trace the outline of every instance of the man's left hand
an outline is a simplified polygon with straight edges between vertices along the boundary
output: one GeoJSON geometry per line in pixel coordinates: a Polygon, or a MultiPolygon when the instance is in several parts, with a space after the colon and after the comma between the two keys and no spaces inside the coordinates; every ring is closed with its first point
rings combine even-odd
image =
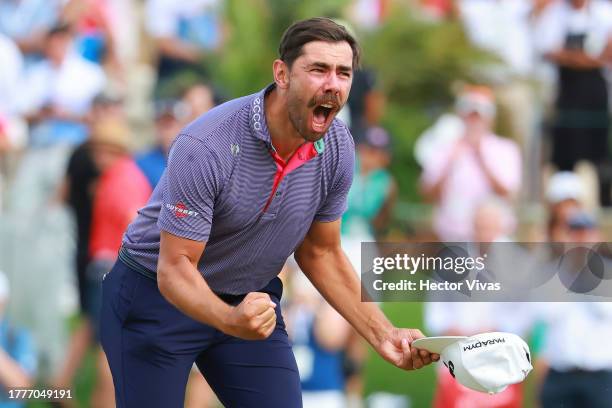
{"type": "Polygon", "coordinates": [[[403,329],[393,328],[386,337],[382,339],[378,346],[376,347],[376,351],[386,360],[396,366],[405,370],[410,370],[419,369],[434,362],[439,360],[439,355],[423,350],[409,347],[413,341],[424,336],[420,330],[416,329],[403,329]]]}

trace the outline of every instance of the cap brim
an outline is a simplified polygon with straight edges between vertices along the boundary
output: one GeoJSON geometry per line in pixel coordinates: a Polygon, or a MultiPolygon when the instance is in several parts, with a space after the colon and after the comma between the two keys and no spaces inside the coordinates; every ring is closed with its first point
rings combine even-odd
{"type": "Polygon", "coordinates": [[[467,338],[467,336],[438,336],[436,337],[427,337],[418,339],[412,342],[411,346],[419,349],[423,349],[433,353],[439,354],[448,346],[459,341],[467,338]]]}

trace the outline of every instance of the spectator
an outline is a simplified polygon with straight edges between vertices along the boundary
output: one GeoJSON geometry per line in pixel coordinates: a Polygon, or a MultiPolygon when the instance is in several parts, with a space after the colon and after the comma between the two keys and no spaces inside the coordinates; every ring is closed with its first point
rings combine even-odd
{"type": "Polygon", "coordinates": [[[0,32],[6,35],[14,40],[22,52],[26,55],[28,62],[33,62],[38,54],[41,54],[45,48],[45,38],[49,30],[59,22],[61,11],[61,0],[0,0],[0,32]]]}
{"type": "Polygon", "coordinates": [[[185,122],[190,122],[194,120],[211,109],[217,104],[216,100],[217,100],[214,89],[206,83],[197,83],[188,87],[183,93],[182,98],[182,102],[186,105],[189,115],[185,122]]]}
{"type": "Polygon", "coordinates": [[[346,346],[351,332],[351,327],[331,306],[327,304],[301,272],[297,270],[292,277],[292,303],[288,312],[288,330],[293,343],[293,349],[301,378],[303,404],[304,408],[341,408],[347,406],[344,389],[344,381],[342,369],[342,353],[346,346]]]}
{"type": "Polygon", "coordinates": [[[386,225],[390,218],[391,212],[397,193],[397,185],[388,169],[391,159],[391,140],[389,134],[382,127],[373,127],[368,129],[362,142],[357,145],[357,168],[348,197],[348,208],[343,218],[342,233],[344,237],[354,237],[364,241],[373,241],[386,225]]]}
{"type": "MultiPolygon", "coordinates": [[[[125,124],[115,119],[110,119],[95,123],[91,135],[91,143],[94,162],[100,173],[100,179],[95,189],[93,207],[89,253],[91,261],[87,268],[85,282],[90,300],[88,313],[92,318],[95,335],[99,328],[99,316],[101,304],[101,282],[104,275],[109,272],[117,257],[123,233],[140,208],[145,205],[151,193],[147,180],[128,154],[129,132],[125,124]]],[[[109,367],[102,349],[97,346],[98,372],[96,388],[92,396],[92,406],[104,408],[114,405],[114,390],[109,367]]]]}
{"type": "Polygon", "coordinates": [[[361,242],[371,242],[375,240],[390,220],[392,210],[397,194],[397,186],[388,169],[391,158],[391,140],[389,135],[383,128],[373,127],[368,130],[364,139],[357,147],[356,171],[353,177],[353,182],[348,195],[348,207],[343,217],[341,228],[343,247],[357,273],[361,273],[361,242]]]}
{"type": "Polygon", "coordinates": [[[536,199],[537,186],[535,182],[538,177],[532,177],[540,171],[539,142],[535,133],[538,117],[538,108],[535,82],[533,77],[534,69],[534,47],[529,24],[532,7],[532,0],[457,0],[457,9],[469,40],[476,46],[491,53],[499,58],[498,62],[488,63],[476,68],[483,71],[479,74],[492,84],[498,106],[497,123],[496,128],[519,144],[524,158],[525,176],[530,175],[523,180],[524,193],[531,199],[536,199]]]}
{"type": "MultiPolygon", "coordinates": [[[[101,173],[94,163],[91,144],[88,140],[73,151],[68,161],[64,183],[60,195],[73,212],[76,223],[76,248],[74,262],[79,299],[79,303],[82,320],[72,333],[67,355],[60,370],[51,381],[52,385],[57,388],[70,388],[77,370],[81,363],[93,338],[94,322],[95,299],[92,295],[86,276],[86,270],[91,260],[89,252],[89,247],[95,187],[101,173]]],[[[93,124],[106,120],[124,120],[121,101],[108,94],[100,94],[95,98],[89,120],[93,124]]]]}
{"type": "Polygon", "coordinates": [[[156,42],[159,54],[157,69],[159,84],[160,88],[165,81],[182,71],[188,69],[198,72],[205,77],[209,75],[204,66],[208,62],[205,55],[219,49],[223,41],[224,34],[221,18],[221,8],[224,3],[220,0],[197,0],[186,2],[178,2],[171,0],[148,0],[146,4],[146,14],[147,30],[156,42]]]}
{"type": "MultiPolygon", "coordinates": [[[[429,332],[433,335],[468,336],[491,331],[509,331],[522,336],[531,323],[528,317],[527,310],[522,304],[469,301],[457,301],[466,298],[457,293],[439,294],[425,303],[425,321],[429,332]]],[[[522,408],[523,396],[523,384],[515,384],[497,395],[488,395],[466,388],[454,380],[446,368],[440,364],[437,373],[438,377],[433,407],[438,408],[484,407],[491,408],[522,408]]],[[[509,248],[500,242],[510,240],[515,230],[514,216],[510,207],[505,201],[493,196],[485,199],[477,205],[474,215],[474,242],[481,243],[480,247],[472,246],[470,250],[482,252],[487,246],[487,253],[494,251],[504,252],[509,248]],[[496,246],[482,245],[497,242],[496,246]]],[[[474,275],[475,269],[469,272],[471,278],[484,278],[474,275]]]]}
{"type": "Polygon", "coordinates": [[[578,176],[574,173],[565,171],[557,173],[551,177],[549,181],[546,196],[548,207],[549,216],[548,227],[548,239],[552,242],[569,242],[570,233],[568,223],[571,215],[581,209],[584,197],[583,186],[578,176]]]}
{"type": "MultiPolygon", "coordinates": [[[[357,146],[356,170],[353,177],[353,183],[348,194],[348,207],[343,217],[341,228],[343,248],[357,273],[361,274],[361,242],[376,241],[390,221],[397,194],[397,186],[393,177],[388,170],[391,159],[391,140],[389,134],[382,127],[371,127],[366,132],[361,141],[357,146]]],[[[362,339],[351,329],[344,360],[345,371],[348,396],[350,400],[361,400],[363,392],[362,371],[363,365],[367,356],[367,351],[362,339]]]]}
{"type": "Polygon", "coordinates": [[[94,63],[104,66],[112,78],[119,78],[123,75],[117,50],[115,27],[113,23],[114,13],[112,0],[68,0],[64,7],[63,14],[64,21],[75,27],[77,50],[86,59],[94,63]]]}
{"type": "Polygon", "coordinates": [[[477,205],[485,198],[494,194],[510,200],[519,191],[521,176],[521,158],[517,143],[496,135],[492,132],[491,128],[495,115],[495,108],[492,91],[484,87],[468,87],[459,96],[456,107],[463,126],[453,128],[460,132],[461,137],[450,138],[451,141],[438,145],[436,154],[427,156],[428,161],[424,163],[421,184],[424,196],[437,205],[434,223],[434,229],[440,240],[447,241],[464,241],[473,238],[474,212],[477,205]]]}
{"type": "Polygon", "coordinates": [[[173,141],[186,123],[189,112],[187,112],[187,106],[175,100],[160,100],[155,105],[155,119],[156,143],[150,150],[138,154],[135,159],[137,164],[148,180],[151,187],[155,188],[163,173],[166,167],[168,153],[173,141]]]}
{"type": "Polygon", "coordinates": [[[474,234],[473,241],[477,243],[482,242],[486,243],[495,242],[509,242],[516,227],[516,220],[508,203],[497,197],[490,197],[479,204],[475,212],[474,219],[474,234]]]}
{"type": "Polygon", "coordinates": [[[491,52],[500,57],[503,65],[489,68],[494,72],[489,73],[501,83],[510,83],[515,78],[526,79],[531,72],[533,64],[533,48],[529,25],[529,18],[532,7],[532,0],[457,0],[458,11],[469,39],[476,46],[491,52]]]}
{"type": "Polygon", "coordinates": [[[35,374],[37,363],[37,357],[34,349],[34,345],[31,337],[27,331],[17,328],[11,324],[5,314],[6,307],[9,295],[9,283],[7,278],[0,270],[0,391],[0,406],[4,408],[18,408],[25,407],[25,403],[21,402],[9,401],[8,398],[7,390],[21,387],[26,388],[31,388],[34,384],[35,374]]]}
{"type": "Polygon", "coordinates": [[[196,83],[186,88],[180,100],[167,99],[156,101],[155,106],[155,119],[156,143],[152,148],[137,155],[136,162],[151,184],[152,188],[156,186],[166,166],[167,156],[171,145],[183,126],[199,117],[215,106],[215,95],[213,89],[204,83],[196,83]]]}
{"type": "Polygon", "coordinates": [[[612,177],[609,173],[608,135],[610,127],[607,84],[604,74],[604,65],[612,60],[612,6],[609,2],[597,0],[572,0],[553,3],[539,14],[535,21],[535,34],[537,49],[540,55],[556,66],[558,74],[557,78],[557,93],[552,130],[552,163],[560,170],[572,171],[578,161],[585,160],[593,164],[597,169],[599,176],[600,201],[603,206],[611,206],[610,185],[612,177]]]}
{"type": "Polygon", "coordinates": [[[28,70],[20,97],[19,107],[24,110],[32,121],[31,147],[21,159],[7,197],[7,214],[18,220],[9,231],[14,243],[29,242],[38,249],[36,257],[32,257],[31,247],[15,244],[10,252],[13,262],[10,273],[28,278],[16,281],[16,288],[21,294],[17,300],[21,317],[28,322],[40,345],[41,355],[46,364],[41,365],[45,375],[57,372],[60,364],[64,364],[66,326],[61,323],[76,303],[71,279],[73,238],[69,215],[63,206],[57,205],[57,192],[66,172],[67,161],[72,149],[70,145],[81,142],[88,134],[84,120],[89,112],[91,101],[104,85],[105,78],[101,69],[69,51],[72,37],[68,26],[57,26],[46,35],[47,49],[47,59],[37,63],[28,70]],[[43,309],[32,301],[32,296],[45,305],[43,309]],[[48,289],[41,294],[40,287],[48,289]],[[55,272],[49,275],[49,268],[55,272]]]}
{"type": "Polygon", "coordinates": [[[93,100],[91,109],[86,118],[86,122],[90,125],[104,119],[115,119],[119,121],[127,121],[127,116],[125,110],[125,104],[123,96],[119,93],[106,90],[96,96],[93,100]]]}
{"type": "Polygon", "coordinates": [[[79,56],[73,49],[73,35],[69,26],[61,25],[53,28],[46,37],[45,59],[33,66],[26,75],[22,99],[22,107],[32,125],[31,144],[38,147],[42,147],[60,143],[78,144],[86,138],[87,131],[83,122],[93,100],[105,88],[106,78],[101,68],[79,56]]]}
{"type": "Polygon", "coordinates": [[[385,106],[385,97],[377,87],[375,73],[371,69],[365,68],[354,71],[353,82],[349,98],[344,109],[348,109],[348,118],[347,123],[356,142],[360,141],[365,137],[365,133],[368,128],[378,126],[384,112],[385,106]]]}
{"type": "MultiPolygon", "coordinates": [[[[612,350],[607,346],[612,340],[612,304],[605,302],[558,302],[539,305],[539,315],[544,325],[542,350],[537,366],[541,369],[546,367],[543,384],[540,390],[540,403],[543,408],[562,407],[607,407],[612,399],[612,350]],[[576,333],[586,334],[577,337],[576,333]]],[[[601,236],[595,218],[581,211],[570,216],[567,222],[567,242],[579,243],[600,242],[601,236]]],[[[560,277],[568,272],[563,269],[572,262],[553,262],[559,270],[560,277]]],[[[580,259],[579,264],[584,265],[586,260],[580,259]]]]}

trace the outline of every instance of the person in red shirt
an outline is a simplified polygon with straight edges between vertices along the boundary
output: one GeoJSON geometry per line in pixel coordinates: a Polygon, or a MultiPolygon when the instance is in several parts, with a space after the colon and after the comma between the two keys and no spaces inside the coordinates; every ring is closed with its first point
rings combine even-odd
{"type": "Polygon", "coordinates": [[[152,191],[146,178],[128,152],[129,133],[126,127],[118,121],[107,121],[97,124],[93,129],[91,142],[93,146],[94,160],[101,171],[101,177],[95,190],[90,248],[90,255],[93,261],[107,260],[114,262],[121,244],[123,234],[129,224],[137,214],[137,210],[145,205],[152,191]]]}
{"type": "MultiPolygon", "coordinates": [[[[152,191],[148,181],[129,153],[130,132],[125,123],[117,119],[102,119],[98,122],[93,124],[90,139],[93,159],[100,172],[100,176],[94,192],[93,209],[89,251],[91,261],[86,272],[86,279],[93,298],[98,300],[91,302],[93,310],[89,314],[92,318],[96,339],[98,339],[99,313],[101,298],[101,282],[105,274],[109,272],[116,260],[124,232],[129,224],[136,216],[139,209],[145,205],[152,191]]],[[[92,406],[107,407],[114,405],[114,390],[110,370],[103,351],[98,346],[98,380],[92,398],[92,406]]]]}

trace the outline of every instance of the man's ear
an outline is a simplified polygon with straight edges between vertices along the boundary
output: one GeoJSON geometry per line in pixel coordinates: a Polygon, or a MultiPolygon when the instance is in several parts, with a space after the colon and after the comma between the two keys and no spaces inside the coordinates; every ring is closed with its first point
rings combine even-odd
{"type": "Polygon", "coordinates": [[[287,89],[289,85],[289,74],[290,76],[289,68],[285,62],[279,59],[276,59],[273,64],[273,68],[274,80],[276,84],[279,89],[287,89]]]}

